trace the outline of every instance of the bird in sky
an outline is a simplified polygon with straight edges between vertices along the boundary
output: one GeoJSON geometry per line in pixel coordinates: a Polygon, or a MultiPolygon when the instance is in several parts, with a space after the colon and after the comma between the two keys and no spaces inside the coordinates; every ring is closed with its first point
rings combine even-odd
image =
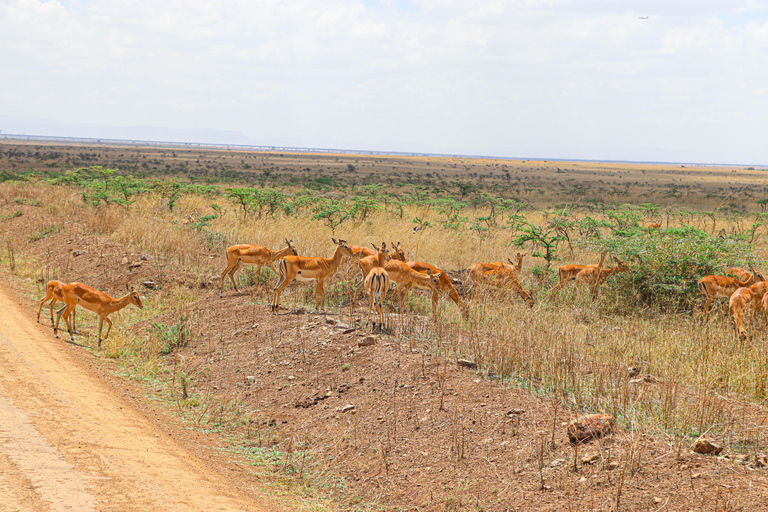
{"type": "Polygon", "coordinates": [[[638,19],[644,20],[650,18],[647,16],[638,16],[638,19]]]}

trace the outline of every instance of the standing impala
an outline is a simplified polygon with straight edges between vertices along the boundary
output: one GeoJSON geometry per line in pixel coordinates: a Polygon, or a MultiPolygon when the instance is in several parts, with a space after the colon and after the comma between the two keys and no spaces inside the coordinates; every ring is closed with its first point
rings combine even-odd
{"type": "MultiPolygon", "coordinates": [[[[397,297],[401,293],[400,306],[400,310],[402,310],[406,295],[412,286],[431,289],[433,292],[433,315],[436,311],[434,297],[439,295],[441,288],[439,282],[445,273],[434,274],[430,268],[426,274],[415,270],[406,263],[392,258],[384,265],[384,269],[387,273],[390,281],[397,284],[393,297],[397,297]]],[[[360,265],[362,273],[367,277],[376,266],[379,260],[368,257],[360,260],[360,265]]],[[[356,305],[358,295],[364,284],[364,279],[355,289],[353,300],[353,310],[356,305]]]]}
{"type": "MultiPolygon", "coordinates": [[[[431,272],[437,278],[437,290],[433,290],[431,298],[433,315],[436,315],[437,303],[439,299],[439,292],[446,295],[457,305],[461,312],[463,318],[468,318],[469,314],[469,310],[467,305],[460,297],[447,273],[431,264],[419,261],[410,261],[406,264],[414,270],[423,274],[428,274],[431,272]]],[[[414,284],[409,284],[404,288],[404,293],[408,293],[414,284]]]]}
{"type": "Polygon", "coordinates": [[[272,313],[276,314],[279,310],[280,297],[283,289],[294,280],[305,282],[316,281],[316,310],[320,311],[320,307],[324,307],[324,280],[335,272],[344,257],[355,257],[348,244],[345,240],[332,238],[333,243],[337,246],[336,250],[332,258],[291,256],[287,256],[280,260],[279,266],[280,277],[274,288],[274,296],[272,308],[272,313]]]}
{"type": "Polygon", "coordinates": [[[242,266],[249,266],[253,265],[257,266],[257,273],[256,280],[257,286],[260,282],[260,274],[262,267],[270,265],[275,261],[289,255],[297,256],[297,252],[293,245],[293,241],[285,240],[287,247],[277,251],[271,250],[265,246],[249,244],[242,244],[229,247],[226,252],[227,262],[227,268],[221,273],[220,294],[220,299],[223,295],[223,283],[228,274],[235,290],[240,294],[233,276],[238,269],[242,266]]]}
{"type": "Polygon", "coordinates": [[[534,301],[530,294],[522,287],[517,278],[514,271],[510,269],[510,265],[503,266],[484,263],[476,263],[468,268],[469,275],[473,282],[473,286],[483,283],[489,286],[502,289],[509,289],[516,293],[531,309],[534,305],[534,301]]]}
{"type": "MultiPolygon", "coordinates": [[[[41,311],[44,303],[50,300],[50,315],[52,328],[55,324],[53,317],[53,311],[55,303],[58,301],[64,302],[64,299],[62,291],[63,282],[56,280],[51,280],[47,283],[46,290],[46,296],[41,300],[37,317],[37,321],[39,324],[41,311]]],[[[75,329],[75,309],[72,312],[72,325],[74,331],[75,329]]]]}
{"type": "Polygon", "coordinates": [[[569,282],[573,281],[578,273],[589,268],[596,268],[601,269],[605,259],[606,254],[604,251],[601,255],[600,260],[598,264],[582,265],[573,264],[563,265],[558,267],[558,283],[552,290],[551,294],[554,295],[569,282]]]}
{"type": "Polygon", "coordinates": [[[133,304],[142,309],[143,304],[138,294],[126,284],[127,294],[119,299],[114,299],[105,293],[83,284],[75,282],[61,286],[66,307],[58,316],[54,330],[55,335],[58,339],[58,328],[62,313],[72,341],[74,338],[68,317],[77,305],[95,313],[99,316],[99,329],[98,348],[103,340],[101,336],[103,324],[106,320],[108,327],[104,339],[109,335],[112,325],[108,315],[125,307],[129,304],[133,304]]]}
{"type": "Polygon", "coordinates": [[[631,269],[617,257],[613,257],[616,264],[610,268],[604,269],[599,266],[596,268],[588,268],[581,271],[574,277],[574,281],[578,284],[585,285],[590,287],[593,298],[597,297],[600,286],[612,275],[624,272],[627,272],[631,269]]]}
{"type": "MultiPolygon", "coordinates": [[[[752,273],[748,275],[747,279],[741,280],[731,277],[716,275],[709,275],[699,279],[697,284],[702,300],[701,306],[707,322],[709,319],[709,312],[711,304],[716,297],[730,297],[739,287],[746,287],[758,282],[766,281],[762,275],[750,267],[752,273]]],[[[732,268],[728,271],[736,270],[732,268]]]]}
{"type": "MultiPolygon", "coordinates": [[[[368,274],[364,280],[364,286],[370,300],[368,315],[366,321],[366,326],[370,320],[371,312],[375,310],[377,298],[379,302],[378,312],[380,329],[383,329],[383,305],[387,295],[390,283],[388,272],[383,268],[389,258],[389,252],[384,241],[376,256],[377,260],[376,265],[368,274]]],[[[374,315],[373,329],[375,329],[376,324],[374,315]]]]}

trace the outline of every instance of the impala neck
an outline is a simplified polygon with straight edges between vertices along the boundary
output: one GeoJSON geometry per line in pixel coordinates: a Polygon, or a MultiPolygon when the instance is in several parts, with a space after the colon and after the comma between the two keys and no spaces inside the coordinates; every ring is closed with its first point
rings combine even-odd
{"type": "Polygon", "coordinates": [[[272,255],[271,256],[272,261],[283,258],[284,257],[289,255],[293,255],[293,253],[290,247],[286,247],[278,251],[271,251],[272,255]]]}
{"type": "Polygon", "coordinates": [[[335,253],[331,259],[327,259],[323,258],[327,264],[329,270],[329,274],[335,271],[339,265],[344,255],[340,246],[337,246],[335,253]]]}
{"type": "Polygon", "coordinates": [[[111,299],[105,302],[104,307],[107,312],[112,312],[120,310],[127,306],[130,302],[131,297],[130,293],[119,299],[111,299]]]}

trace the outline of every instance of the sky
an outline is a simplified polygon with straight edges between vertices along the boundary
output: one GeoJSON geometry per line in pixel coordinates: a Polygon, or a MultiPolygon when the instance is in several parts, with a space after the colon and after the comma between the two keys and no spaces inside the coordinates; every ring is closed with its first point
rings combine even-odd
{"type": "Polygon", "coordinates": [[[116,133],[271,145],[501,156],[768,164],[768,0],[519,0],[501,1],[403,0],[210,1],[144,0],[0,0],[0,131],[7,134],[20,129],[47,131],[44,135],[107,137],[116,133]]]}

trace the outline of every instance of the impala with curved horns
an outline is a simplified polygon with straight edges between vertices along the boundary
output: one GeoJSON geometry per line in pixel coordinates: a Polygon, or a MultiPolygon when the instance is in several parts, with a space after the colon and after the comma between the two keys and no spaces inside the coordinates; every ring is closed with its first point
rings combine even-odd
{"type": "Polygon", "coordinates": [[[348,243],[344,240],[332,238],[333,243],[337,246],[332,258],[294,256],[287,256],[281,259],[278,266],[280,275],[279,279],[274,288],[274,295],[272,307],[273,315],[279,311],[280,296],[283,289],[294,280],[302,282],[309,282],[316,281],[316,311],[324,306],[324,280],[335,272],[344,257],[355,257],[350,249],[348,243]]]}
{"type": "MultiPolygon", "coordinates": [[[[390,283],[388,272],[383,268],[389,258],[389,252],[384,241],[377,254],[377,260],[376,267],[373,268],[364,279],[364,287],[369,297],[370,301],[368,313],[366,320],[366,326],[370,320],[371,312],[376,310],[376,303],[378,298],[378,312],[380,329],[383,329],[384,322],[383,305],[386,299],[390,283]]],[[[374,313],[373,329],[375,330],[376,325],[374,313]]]]}
{"type": "MultiPolygon", "coordinates": [[[[37,321],[39,324],[41,311],[44,303],[50,300],[50,310],[51,326],[53,327],[55,323],[53,316],[53,311],[55,303],[58,301],[64,302],[64,299],[62,291],[63,282],[56,280],[51,280],[47,283],[46,290],[46,296],[40,300],[40,304],[37,317],[37,321]]],[[[76,310],[72,310],[72,322],[73,330],[76,330],[75,323],[75,316],[76,310]]]]}
{"type": "Polygon", "coordinates": [[[716,297],[724,297],[729,298],[739,287],[747,287],[758,282],[766,281],[761,274],[750,267],[751,272],[747,279],[741,280],[731,277],[716,275],[708,275],[698,280],[697,285],[701,296],[702,302],[701,306],[707,322],[709,319],[710,306],[716,297]]]}
{"type": "Polygon", "coordinates": [[[522,286],[519,282],[514,271],[507,266],[503,266],[484,263],[476,263],[468,268],[468,272],[473,283],[473,287],[482,284],[492,287],[502,289],[508,289],[514,292],[531,308],[534,306],[534,301],[530,294],[522,286]]]}
{"type": "Polygon", "coordinates": [[[249,244],[242,244],[231,246],[226,250],[227,266],[221,275],[220,290],[220,299],[223,295],[223,287],[225,278],[228,274],[235,290],[240,294],[240,290],[237,287],[234,277],[235,272],[242,266],[257,266],[257,274],[256,279],[257,287],[260,282],[260,274],[262,267],[270,265],[275,261],[286,256],[298,254],[293,245],[293,240],[284,239],[287,247],[277,251],[273,251],[265,246],[249,244]]]}
{"type": "Polygon", "coordinates": [[[119,299],[114,299],[105,293],[78,282],[73,282],[62,286],[63,295],[66,306],[58,315],[54,332],[58,339],[58,328],[62,313],[72,341],[75,341],[69,320],[69,316],[74,309],[78,305],[87,310],[96,313],[99,318],[99,329],[98,345],[100,349],[102,341],[108,337],[112,327],[112,321],[108,318],[109,314],[122,309],[128,305],[133,304],[140,308],[144,308],[141,299],[134,289],[126,284],[127,294],[119,299]],[[102,329],[104,321],[109,325],[104,338],[101,337],[102,329]]]}

